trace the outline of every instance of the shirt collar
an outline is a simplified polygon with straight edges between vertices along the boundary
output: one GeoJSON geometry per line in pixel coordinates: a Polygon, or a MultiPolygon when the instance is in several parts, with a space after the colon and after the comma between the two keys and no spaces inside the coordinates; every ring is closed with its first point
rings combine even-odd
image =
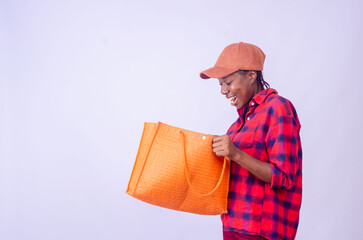
{"type": "Polygon", "coordinates": [[[257,93],[250,101],[250,102],[241,108],[239,109],[237,109],[237,111],[240,116],[244,115],[248,105],[251,105],[252,102],[257,105],[259,105],[264,102],[269,95],[274,94],[278,94],[278,93],[275,89],[269,88],[270,89],[265,89],[257,93]]]}
{"type": "Polygon", "coordinates": [[[265,89],[261,91],[254,96],[250,102],[253,101],[254,101],[258,104],[260,104],[264,102],[265,100],[269,95],[275,93],[273,94],[278,94],[278,93],[275,89],[269,88],[270,89],[265,89]]]}

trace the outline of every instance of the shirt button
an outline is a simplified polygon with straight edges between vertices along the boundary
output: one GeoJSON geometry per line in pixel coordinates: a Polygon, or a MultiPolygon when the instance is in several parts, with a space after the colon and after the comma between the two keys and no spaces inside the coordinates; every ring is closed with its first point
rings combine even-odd
{"type": "Polygon", "coordinates": [[[250,120],[250,117],[247,117],[247,120],[250,120]]]}

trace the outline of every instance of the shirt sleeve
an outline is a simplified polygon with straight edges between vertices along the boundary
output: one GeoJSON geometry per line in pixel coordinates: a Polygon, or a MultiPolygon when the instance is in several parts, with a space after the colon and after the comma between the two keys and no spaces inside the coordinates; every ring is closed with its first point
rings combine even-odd
{"type": "Polygon", "coordinates": [[[268,157],[268,161],[271,167],[272,173],[272,177],[270,185],[271,188],[279,188],[289,190],[294,186],[297,173],[300,166],[299,155],[299,151],[300,139],[299,135],[300,127],[299,123],[296,121],[292,115],[285,115],[279,117],[277,122],[274,126],[269,129],[267,133],[266,138],[268,157]]]}

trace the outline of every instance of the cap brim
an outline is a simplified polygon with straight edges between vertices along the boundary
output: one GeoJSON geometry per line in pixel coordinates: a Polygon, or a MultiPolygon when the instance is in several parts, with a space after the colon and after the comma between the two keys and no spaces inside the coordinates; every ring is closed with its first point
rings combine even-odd
{"type": "Polygon", "coordinates": [[[229,75],[234,72],[238,71],[240,69],[230,68],[226,68],[214,66],[214,67],[208,69],[200,73],[200,77],[203,79],[216,78],[221,78],[229,75]]]}

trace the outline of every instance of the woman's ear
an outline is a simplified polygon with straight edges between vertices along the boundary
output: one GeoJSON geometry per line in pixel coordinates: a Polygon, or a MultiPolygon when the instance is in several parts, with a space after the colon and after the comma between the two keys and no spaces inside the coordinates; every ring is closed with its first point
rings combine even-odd
{"type": "Polygon", "coordinates": [[[257,76],[257,72],[253,70],[252,70],[248,72],[248,76],[251,84],[252,85],[256,82],[257,76]]]}

